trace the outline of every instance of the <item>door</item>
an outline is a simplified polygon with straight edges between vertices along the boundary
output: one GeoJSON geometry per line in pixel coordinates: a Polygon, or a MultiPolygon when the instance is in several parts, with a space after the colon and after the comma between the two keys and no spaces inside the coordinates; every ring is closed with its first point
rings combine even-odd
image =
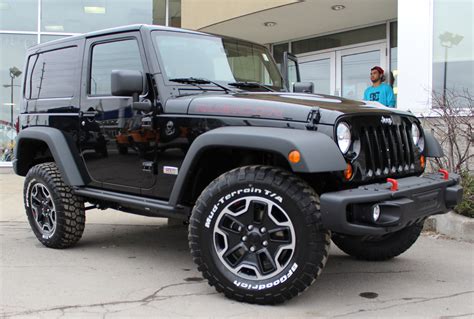
{"type": "Polygon", "coordinates": [[[315,93],[334,95],[348,98],[361,100],[365,89],[371,85],[370,80],[370,70],[373,66],[378,65],[386,69],[386,44],[384,43],[365,45],[344,49],[333,50],[308,54],[306,53],[298,56],[298,60],[301,78],[302,82],[313,82],[315,93]]]}
{"type": "Polygon", "coordinates": [[[377,65],[385,69],[386,69],[386,57],[385,53],[386,43],[372,45],[349,49],[336,51],[336,89],[337,95],[347,98],[360,100],[363,99],[364,92],[367,87],[371,85],[370,78],[370,69],[377,65]]]}
{"type": "Polygon", "coordinates": [[[316,93],[332,95],[335,91],[335,52],[327,52],[329,53],[314,54],[298,58],[300,73],[302,82],[312,82],[314,86],[314,92],[316,93]]]}
{"type": "MultiPolygon", "coordinates": [[[[83,68],[81,102],[81,109],[82,117],[80,121],[81,130],[80,143],[81,154],[94,184],[103,188],[134,193],[140,193],[142,189],[150,189],[154,185],[156,177],[153,164],[155,160],[157,134],[153,126],[153,119],[140,111],[132,110],[132,97],[111,96],[111,70],[139,70],[144,76],[144,83],[146,83],[145,76],[147,72],[143,49],[138,31],[110,36],[86,39],[86,60],[83,68]]],[[[141,97],[146,97],[146,88],[141,97]]]]}

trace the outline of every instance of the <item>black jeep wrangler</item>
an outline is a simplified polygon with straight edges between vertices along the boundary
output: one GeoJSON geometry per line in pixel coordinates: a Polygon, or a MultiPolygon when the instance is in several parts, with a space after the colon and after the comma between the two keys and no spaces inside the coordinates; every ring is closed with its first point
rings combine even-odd
{"type": "Polygon", "coordinates": [[[290,299],[308,288],[322,270],[327,259],[331,240],[347,254],[367,260],[386,260],[403,253],[416,241],[427,216],[446,212],[462,200],[458,176],[442,170],[438,173],[424,174],[427,158],[443,156],[440,146],[430,133],[424,132],[418,119],[411,114],[332,96],[313,94],[310,85],[298,82],[291,93],[288,88],[290,56],[286,55],[282,74],[265,46],[236,39],[165,27],[136,25],[89,33],[38,45],[28,50],[23,82],[20,123],[13,164],[17,175],[25,176],[24,203],[31,228],[41,243],[51,248],[66,248],[76,244],[83,233],[87,210],[91,208],[111,208],[130,213],[189,222],[189,244],[194,261],[210,285],[230,298],[251,303],[272,304],[290,299]]]}

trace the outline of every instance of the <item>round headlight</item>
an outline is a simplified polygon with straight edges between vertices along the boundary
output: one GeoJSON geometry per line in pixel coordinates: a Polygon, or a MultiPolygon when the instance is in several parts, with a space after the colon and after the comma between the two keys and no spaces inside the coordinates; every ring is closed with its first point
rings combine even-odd
{"type": "Polygon", "coordinates": [[[342,123],[339,123],[336,130],[337,140],[338,145],[340,149],[343,154],[347,153],[351,144],[351,135],[350,128],[348,124],[344,122],[340,122],[342,123]]]}
{"type": "Polygon", "coordinates": [[[423,151],[424,147],[424,139],[421,134],[421,132],[417,124],[414,123],[412,124],[411,133],[414,145],[419,146],[417,147],[421,150],[419,151],[423,151]]]}

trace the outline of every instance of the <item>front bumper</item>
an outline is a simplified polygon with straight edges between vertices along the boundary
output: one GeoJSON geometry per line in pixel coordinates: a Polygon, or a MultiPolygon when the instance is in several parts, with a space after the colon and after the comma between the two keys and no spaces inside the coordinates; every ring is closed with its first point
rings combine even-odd
{"type": "Polygon", "coordinates": [[[322,222],[325,228],[337,233],[361,236],[378,236],[394,232],[432,215],[445,213],[461,202],[464,189],[459,185],[460,177],[452,172],[446,180],[442,174],[433,173],[424,175],[420,177],[409,177],[398,179],[398,190],[390,191],[391,183],[365,185],[354,189],[321,194],[321,206],[322,222]],[[380,217],[374,222],[373,211],[376,204],[380,209],[380,217]]]}

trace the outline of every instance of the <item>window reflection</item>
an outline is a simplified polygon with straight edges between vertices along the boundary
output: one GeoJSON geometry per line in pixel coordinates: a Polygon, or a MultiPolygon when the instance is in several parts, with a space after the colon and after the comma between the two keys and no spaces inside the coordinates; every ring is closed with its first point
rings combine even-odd
{"type": "Polygon", "coordinates": [[[152,10],[153,4],[162,2],[165,0],[121,0],[107,1],[103,0],[85,1],[71,0],[67,1],[59,0],[42,0],[41,30],[48,32],[74,32],[81,33],[113,27],[133,24],[144,23],[151,24],[153,21],[153,14],[161,14],[152,10]]]}
{"type": "Polygon", "coordinates": [[[433,90],[442,95],[445,86],[448,91],[461,92],[467,89],[472,94],[474,91],[474,79],[472,75],[474,71],[474,31],[472,26],[474,7],[473,1],[451,0],[434,0],[433,27],[433,90]]]}
{"type": "Polygon", "coordinates": [[[112,70],[133,70],[143,72],[138,44],[136,40],[126,40],[115,42],[95,45],[93,50],[90,85],[90,95],[111,95],[111,76],[112,70]]]}
{"type": "Polygon", "coordinates": [[[37,39],[37,35],[24,35],[0,34],[0,46],[1,50],[0,59],[0,104],[0,161],[8,158],[5,154],[12,145],[12,141],[16,135],[15,131],[11,126],[13,109],[13,123],[15,123],[19,110],[19,104],[21,93],[21,74],[17,77],[13,76],[13,87],[10,69],[16,68],[23,73],[25,53],[27,48],[36,44],[37,39]]]}

